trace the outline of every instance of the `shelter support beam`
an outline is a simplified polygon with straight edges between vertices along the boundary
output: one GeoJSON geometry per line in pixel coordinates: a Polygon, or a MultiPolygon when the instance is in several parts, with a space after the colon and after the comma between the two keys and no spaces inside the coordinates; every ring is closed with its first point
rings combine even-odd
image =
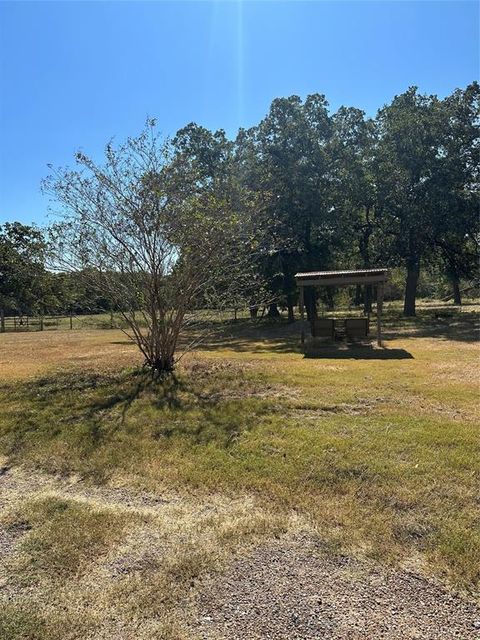
{"type": "Polygon", "coordinates": [[[304,287],[300,285],[299,288],[299,303],[301,319],[301,344],[303,345],[305,342],[305,334],[304,311],[304,287]]]}
{"type": "Polygon", "coordinates": [[[382,345],[382,315],[383,307],[384,287],[384,283],[379,283],[377,287],[377,343],[380,348],[382,345]]]}

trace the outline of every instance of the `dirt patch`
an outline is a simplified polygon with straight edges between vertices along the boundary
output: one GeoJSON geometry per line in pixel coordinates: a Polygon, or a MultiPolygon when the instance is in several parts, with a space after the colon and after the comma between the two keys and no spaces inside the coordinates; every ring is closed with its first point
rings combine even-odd
{"type": "Polygon", "coordinates": [[[254,365],[250,363],[240,362],[226,359],[221,361],[201,360],[194,356],[185,361],[182,366],[183,371],[191,378],[207,382],[216,379],[220,388],[198,394],[200,400],[214,403],[252,398],[266,399],[270,398],[279,399],[296,399],[299,395],[299,391],[287,385],[256,380],[249,377],[249,371],[254,370],[254,365]],[[236,381],[233,387],[225,382],[236,381]]]}
{"type": "Polygon", "coordinates": [[[42,623],[49,632],[41,630],[34,636],[51,640],[59,638],[90,638],[94,640],[186,640],[194,637],[183,632],[183,601],[194,588],[198,577],[220,570],[233,552],[255,547],[260,541],[282,535],[288,530],[299,530],[295,514],[291,519],[267,511],[250,495],[225,496],[221,494],[178,494],[166,489],[160,495],[117,485],[91,487],[76,476],[51,476],[37,471],[10,466],[0,477],[0,625],[21,624],[15,638],[33,637],[28,629],[38,627],[37,612],[41,612],[42,623]],[[92,547],[92,525],[103,535],[102,546],[95,551],[92,547]],[[117,522],[120,526],[114,529],[108,524],[117,522]]]}
{"type": "Polygon", "coordinates": [[[213,393],[200,394],[200,399],[215,402],[253,398],[266,399],[270,398],[283,399],[293,399],[298,397],[299,393],[294,389],[285,385],[275,384],[266,384],[257,387],[240,389],[235,391],[228,390],[228,389],[213,393]]]}
{"type": "Polygon", "coordinates": [[[337,414],[353,416],[362,416],[389,411],[394,407],[411,410],[413,405],[416,412],[423,414],[436,414],[449,419],[470,421],[478,419],[474,412],[460,408],[456,408],[446,403],[435,402],[426,397],[410,393],[404,397],[399,396],[385,397],[357,398],[355,402],[321,405],[314,407],[297,407],[289,414],[297,418],[313,420],[337,414]]]}
{"type": "Polygon", "coordinates": [[[453,362],[449,363],[432,363],[432,367],[436,379],[470,384],[478,386],[478,363],[462,363],[461,367],[457,362],[453,362]]]}
{"type": "Polygon", "coordinates": [[[358,398],[356,402],[350,403],[341,403],[330,405],[320,405],[316,407],[298,407],[293,410],[291,414],[295,417],[313,419],[329,416],[333,414],[358,415],[367,415],[373,411],[378,404],[386,401],[385,398],[358,398]]]}
{"type": "Polygon", "coordinates": [[[369,563],[346,557],[329,555],[317,544],[307,538],[300,538],[288,544],[280,542],[256,550],[252,555],[236,560],[225,574],[205,582],[196,601],[197,615],[191,629],[203,639],[254,640],[264,639],[275,640],[319,640],[370,640],[374,639],[397,640],[477,640],[480,636],[480,609],[475,604],[445,590],[440,586],[406,571],[390,571],[369,563]]]}

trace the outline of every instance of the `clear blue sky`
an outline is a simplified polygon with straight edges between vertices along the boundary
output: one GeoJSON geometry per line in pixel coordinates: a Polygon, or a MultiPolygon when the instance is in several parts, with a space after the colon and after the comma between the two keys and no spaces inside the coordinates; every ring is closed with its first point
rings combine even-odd
{"type": "Polygon", "coordinates": [[[258,123],[275,97],[316,92],[325,93],[333,110],[343,104],[358,106],[373,115],[379,107],[414,83],[423,91],[443,96],[478,78],[479,4],[471,1],[321,2],[259,2],[218,0],[209,2],[0,2],[0,220],[44,223],[48,202],[40,193],[39,182],[48,172],[47,164],[71,164],[74,151],[79,148],[98,157],[106,141],[115,135],[119,139],[139,131],[148,115],[157,117],[161,130],[169,135],[191,120],[210,128],[223,128],[232,136],[238,127],[258,123]]]}

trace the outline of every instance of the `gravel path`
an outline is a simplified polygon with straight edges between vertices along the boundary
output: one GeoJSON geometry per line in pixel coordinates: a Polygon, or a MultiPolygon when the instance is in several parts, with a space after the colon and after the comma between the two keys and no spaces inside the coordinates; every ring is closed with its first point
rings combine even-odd
{"type": "Polygon", "coordinates": [[[480,639],[480,607],[446,591],[439,586],[407,572],[391,571],[347,557],[327,555],[310,540],[298,540],[290,545],[280,544],[257,550],[253,555],[237,560],[221,578],[212,578],[203,586],[197,599],[197,616],[194,630],[202,639],[243,640],[361,640],[451,640],[455,639],[474,640],[480,639]]]}
{"type": "MultiPolygon", "coordinates": [[[[389,570],[376,564],[342,556],[333,556],[306,535],[276,541],[268,546],[258,548],[250,555],[237,558],[223,574],[212,576],[197,584],[186,606],[183,621],[189,626],[188,638],[208,640],[480,640],[480,607],[446,590],[437,584],[405,571],[389,570]]],[[[162,515],[162,522],[181,523],[186,514],[197,522],[212,515],[232,512],[233,502],[223,497],[212,497],[204,503],[168,492],[161,496],[122,487],[90,487],[73,477],[68,479],[14,468],[0,467],[0,512],[21,503],[22,499],[51,495],[83,502],[97,507],[121,509],[147,515],[162,515]]],[[[22,528],[4,530],[0,525],[0,590],[7,577],[2,575],[2,558],[6,558],[14,548],[17,541],[25,532],[22,528]]],[[[153,532],[149,530],[145,543],[147,549],[154,546],[153,532]]],[[[125,569],[120,562],[120,573],[125,569]]]]}

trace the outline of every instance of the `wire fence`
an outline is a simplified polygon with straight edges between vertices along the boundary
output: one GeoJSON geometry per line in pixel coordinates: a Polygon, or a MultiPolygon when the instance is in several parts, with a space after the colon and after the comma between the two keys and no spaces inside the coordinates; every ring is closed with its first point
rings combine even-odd
{"type": "Polygon", "coordinates": [[[41,331],[62,330],[97,329],[113,329],[116,325],[113,314],[107,313],[102,313],[83,315],[78,315],[73,314],[62,314],[37,316],[27,315],[6,316],[1,320],[0,327],[0,332],[18,332],[41,331]]]}
{"type": "MultiPolygon", "coordinates": [[[[104,329],[126,328],[127,324],[121,314],[107,311],[85,314],[76,314],[72,313],[49,315],[27,315],[5,316],[0,323],[0,333],[27,332],[61,330],[104,329]]],[[[248,309],[232,309],[225,313],[234,321],[249,317],[248,309]]],[[[211,320],[212,311],[206,310],[200,310],[195,313],[196,320],[200,321],[211,320]]],[[[218,319],[223,318],[222,312],[217,311],[218,319]]],[[[138,321],[141,326],[145,324],[139,317],[138,321]]],[[[261,313],[259,317],[265,315],[261,313]]]]}

